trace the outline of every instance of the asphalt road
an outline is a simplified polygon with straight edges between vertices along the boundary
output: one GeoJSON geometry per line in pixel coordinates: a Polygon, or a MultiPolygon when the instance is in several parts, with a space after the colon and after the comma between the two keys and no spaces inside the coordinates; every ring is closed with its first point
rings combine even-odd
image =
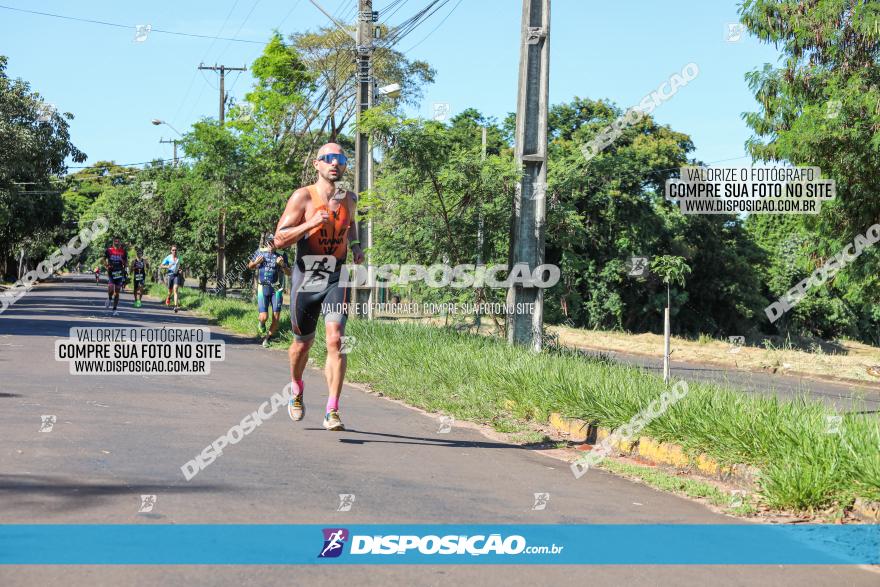
{"type": "MultiPolygon", "coordinates": [[[[689,380],[709,381],[729,386],[745,393],[774,395],[781,399],[790,401],[802,397],[822,402],[838,410],[847,412],[854,411],[870,413],[880,413],[880,387],[871,385],[852,384],[827,381],[796,375],[771,374],[677,361],[671,361],[670,368],[672,376],[689,380]]],[[[662,357],[656,358],[617,352],[602,352],[586,350],[588,354],[606,356],[619,363],[638,367],[662,375],[662,357]]]]}
{"type": "MultiPolygon", "coordinates": [[[[54,342],[72,327],[205,325],[186,311],[176,315],[152,301],[134,310],[127,295],[117,318],[103,310],[104,290],[86,277],[42,284],[0,316],[0,519],[5,523],[209,524],[503,523],[512,524],[593,523],[733,523],[737,520],[712,512],[702,505],[594,469],[576,481],[564,463],[531,450],[490,440],[474,430],[458,427],[439,435],[437,419],[346,386],[340,410],[349,431],[334,434],[319,427],[326,398],[322,372],[311,368],[306,375],[306,420],[293,424],[283,411],[263,424],[188,483],[179,467],[288,382],[287,355],[212,327],[213,336],[226,341],[227,360],[214,364],[208,376],[71,376],[66,363],[54,360],[54,342]],[[142,493],[158,496],[152,513],[139,513],[142,493]],[[357,496],[351,511],[338,512],[339,493],[357,496]],[[532,510],[535,492],[550,493],[546,510],[532,510]],[[42,414],[58,416],[51,433],[39,432],[42,414]]],[[[310,585],[331,583],[357,585],[446,585],[470,582],[491,585],[538,585],[570,583],[605,585],[878,585],[878,575],[856,567],[832,566],[404,566],[45,566],[0,566],[0,585],[310,585]]]]}

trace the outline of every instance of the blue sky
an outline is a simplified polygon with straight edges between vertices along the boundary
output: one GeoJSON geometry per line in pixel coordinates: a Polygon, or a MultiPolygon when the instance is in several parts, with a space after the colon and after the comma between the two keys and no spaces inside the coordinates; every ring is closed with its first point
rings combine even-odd
{"type": "MultiPolygon", "coordinates": [[[[167,127],[150,125],[151,118],[165,119],[182,132],[202,116],[218,116],[217,74],[197,71],[198,64],[249,65],[261,53],[262,45],[152,33],[144,43],[133,43],[135,24],[150,24],[155,28],[205,35],[265,41],[276,27],[285,33],[315,28],[329,21],[307,0],[232,0],[131,3],[100,1],[79,2],[4,0],[7,6],[130,25],[125,29],[52,18],[0,9],[0,53],[9,56],[9,75],[25,79],[50,102],[77,116],[71,124],[73,142],[90,156],[87,163],[110,159],[122,164],[171,157],[171,146],[157,141],[174,135],[167,127]]],[[[579,97],[608,98],[626,108],[635,104],[690,61],[699,65],[700,75],[652,113],[658,121],[693,137],[697,157],[709,163],[744,156],[744,143],[750,134],[740,115],[756,108],[743,74],[777,58],[776,50],[745,34],[738,43],[725,40],[727,23],[737,22],[738,3],[723,1],[699,2],[633,0],[619,3],[588,0],[552,0],[551,28],[550,101],[555,104],[579,97]]],[[[516,107],[521,0],[464,0],[450,13],[454,0],[398,44],[409,58],[427,60],[437,71],[436,83],[427,87],[419,115],[430,116],[432,102],[449,102],[454,113],[470,106],[499,119],[516,107]]],[[[339,18],[354,14],[356,0],[321,0],[321,4],[339,18]]],[[[250,88],[250,74],[229,73],[226,86],[238,99],[250,88]]],[[[394,25],[423,7],[429,0],[408,0],[389,21],[394,25]]],[[[392,0],[374,0],[374,9],[381,11],[392,0]]],[[[747,165],[747,157],[722,165],[747,165]]]]}

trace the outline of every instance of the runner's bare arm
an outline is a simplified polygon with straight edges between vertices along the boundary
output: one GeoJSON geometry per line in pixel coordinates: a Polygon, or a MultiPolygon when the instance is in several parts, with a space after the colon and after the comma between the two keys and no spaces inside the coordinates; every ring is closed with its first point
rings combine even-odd
{"type": "Polygon", "coordinates": [[[310,198],[308,188],[300,188],[291,195],[274,233],[274,243],[277,249],[284,249],[299,241],[306,233],[326,220],[326,214],[316,214],[308,221],[304,221],[306,205],[310,198]]]}

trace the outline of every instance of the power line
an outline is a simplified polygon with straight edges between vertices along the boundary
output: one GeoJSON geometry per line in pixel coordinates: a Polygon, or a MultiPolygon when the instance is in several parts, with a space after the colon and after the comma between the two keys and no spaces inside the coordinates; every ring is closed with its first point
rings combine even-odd
{"type": "MultiPolygon", "coordinates": [[[[236,37],[240,33],[244,26],[251,16],[258,5],[260,4],[261,0],[256,0],[240,25],[233,36],[236,37]]],[[[221,52],[218,57],[218,61],[222,59],[222,57],[229,48],[232,42],[229,42],[221,52]]]]}
{"type": "Polygon", "coordinates": [[[279,23],[276,28],[280,30],[283,23],[287,20],[297,7],[299,4],[301,0],[297,0],[291,9],[279,23]]]}
{"type": "MultiPolygon", "coordinates": [[[[0,9],[4,9],[14,11],[56,18],[119,28],[130,29],[134,29],[134,26],[104,21],[74,17],[52,13],[23,9],[4,5],[0,5],[0,9]]],[[[256,44],[266,44],[262,41],[251,40],[226,37],[214,37],[207,35],[166,30],[155,28],[151,28],[150,32],[197,38],[226,40],[232,42],[238,42],[256,44]]]]}
{"type": "MultiPolygon", "coordinates": [[[[239,1],[240,0],[235,0],[218,32],[214,38],[200,61],[200,62],[204,62],[219,36],[223,31],[239,1]]],[[[182,101],[180,103],[177,110],[172,118],[174,124],[178,123],[178,117],[191,91],[198,74],[195,72],[191,78],[190,83],[182,101]]],[[[204,85],[196,101],[197,103],[204,91],[204,85]]],[[[205,75],[202,73],[203,79],[205,75]]],[[[192,110],[191,108],[190,113],[191,115],[192,110]]]]}
{"type": "Polygon", "coordinates": [[[450,11],[427,35],[414,45],[408,49],[403,53],[408,53],[421,44],[442,26],[442,25],[451,15],[457,8],[463,0],[459,0],[453,7],[450,11]]]}
{"type": "Polygon", "coordinates": [[[397,43],[404,38],[449,2],[451,0],[432,0],[430,3],[411,17],[392,29],[392,31],[387,38],[380,44],[384,48],[388,48],[397,43]]]}
{"type": "Polygon", "coordinates": [[[384,8],[380,10],[380,14],[384,16],[384,19],[381,24],[387,25],[389,19],[405,5],[408,0],[393,0],[390,4],[384,8]]]}
{"type": "MultiPolygon", "coordinates": [[[[144,165],[152,163],[157,162],[163,163],[167,161],[173,161],[173,159],[153,159],[153,160],[142,162],[119,164],[112,162],[108,162],[117,167],[131,167],[139,165],[144,165]]],[[[94,164],[90,165],[75,165],[65,166],[69,169],[85,169],[92,168],[94,164]]],[[[189,159],[192,157],[181,157],[178,159],[189,159]]]]}

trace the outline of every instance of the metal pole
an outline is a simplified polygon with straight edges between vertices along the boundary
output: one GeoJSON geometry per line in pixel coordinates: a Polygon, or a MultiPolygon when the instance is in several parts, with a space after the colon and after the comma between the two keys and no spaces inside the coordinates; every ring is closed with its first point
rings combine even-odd
{"type": "MultiPolygon", "coordinates": [[[[523,0],[521,32],[521,45],[515,143],[515,157],[522,170],[522,178],[517,187],[514,203],[511,248],[511,267],[522,263],[527,264],[530,272],[543,263],[544,251],[549,67],[550,0],[523,0]]],[[[508,312],[508,339],[510,343],[526,345],[537,351],[541,350],[543,329],[543,290],[539,288],[516,285],[510,287],[507,298],[508,306],[513,306],[515,312],[508,312]],[[531,312],[515,313],[517,307],[532,308],[531,312]]]]}
{"type": "Polygon", "coordinates": [[[663,372],[664,382],[668,384],[670,375],[670,310],[668,306],[664,311],[664,353],[663,372]]]}

